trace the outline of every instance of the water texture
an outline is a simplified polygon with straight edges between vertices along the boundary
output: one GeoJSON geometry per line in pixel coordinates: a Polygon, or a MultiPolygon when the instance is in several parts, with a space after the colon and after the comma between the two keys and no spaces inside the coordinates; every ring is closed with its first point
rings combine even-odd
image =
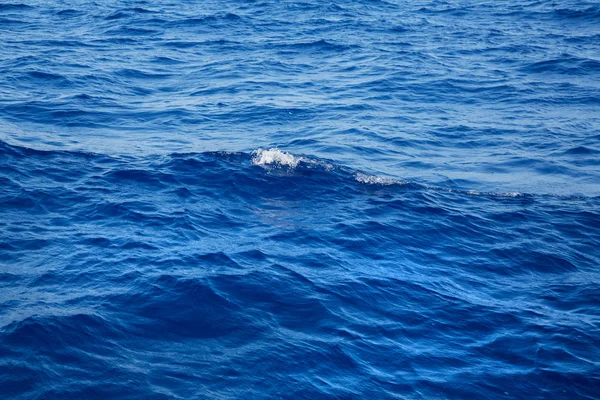
{"type": "Polygon", "coordinates": [[[427,399],[598,399],[600,391],[600,5],[584,1],[303,1],[0,1],[0,399],[316,399],[320,398],[427,399]]]}

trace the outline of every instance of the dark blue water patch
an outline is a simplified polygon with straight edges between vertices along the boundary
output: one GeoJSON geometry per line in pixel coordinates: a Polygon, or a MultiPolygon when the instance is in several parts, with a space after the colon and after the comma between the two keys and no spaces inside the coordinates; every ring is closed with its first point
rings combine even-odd
{"type": "Polygon", "coordinates": [[[83,11],[74,9],[62,9],[64,10],[57,11],[56,14],[61,16],[62,17],[74,17],[82,15],[86,15],[85,14],[83,11]]]}
{"type": "Polygon", "coordinates": [[[8,27],[16,25],[26,24],[27,22],[21,20],[8,18],[0,18],[0,28],[4,27],[8,27]]]}
{"type": "MultiPolygon", "coordinates": [[[[94,47],[91,44],[75,40],[60,40],[44,39],[39,40],[31,40],[25,41],[23,43],[31,46],[50,47],[54,49],[59,48],[64,50],[71,48],[77,48],[94,47]]],[[[77,61],[76,59],[71,61],[77,61]]]]}
{"type": "Polygon", "coordinates": [[[34,80],[47,81],[62,81],[66,79],[62,76],[57,74],[55,74],[39,71],[31,71],[27,73],[27,75],[34,80]]]}
{"type": "Polygon", "coordinates": [[[600,154],[600,150],[596,149],[589,148],[584,146],[580,146],[572,148],[566,151],[565,154],[573,155],[577,155],[600,154]]]}
{"type": "Polygon", "coordinates": [[[33,7],[29,5],[20,3],[6,3],[4,4],[0,4],[0,11],[18,11],[23,10],[32,9],[33,7]]]}
{"type": "Polygon", "coordinates": [[[562,74],[573,74],[580,75],[584,74],[595,73],[600,70],[600,61],[591,59],[582,59],[570,56],[565,54],[556,59],[541,61],[537,62],[525,67],[523,67],[529,71],[537,73],[552,72],[562,74]]]}
{"type": "Polygon", "coordinates": [[[600,15],[600,9],[597,5],[593,5],[588,7],[575,9],[571,8],[561,8],[556,10],[556,14],[561,17],[572,19],[590,19],[597,23],[597,19],[600,15]]]}
{"type": "Polygon", "coordinates": [[[119,28],[110,29],[103,33],[109,36],[150,36],[154,35],[159,32],[153,29],[137,28],[126,27],[126,28],[121,27],[119,28]]]}
{"type": "Polygon", "coordinates": [[[121,9],[112,13],[104,18],[104,19],[108,21],[117,20],[135,17],[138,15],[150,14],[154,14],[158,12],[147,9],[137,7],[133,8],[129,8],[121,9]]]}
{"type": "Polygon", "coordinates": [[[129,79],[150,79],[154,80],[167,78],[173,75],[168,74],[152,73],[143,71],[132,69],[124,69],[117,71],[113,74],[129,79]]]}
{"type": "Polygon", "coordinates": [[[216,13],[218,14],[209,15],[198,18],[190,18],[182,20],[179,20],[172,25],[176,26],[194,26],[215,23],[220,22],[239,21],[242,19],[239,15],[232,13],[216,13]]]}
{"type": "Polygon", "coordinates": [[[358,46],[347,46],[347,45],[331,43],[326,40],[318,40],[320,41],[308,42],[304,42],[284,44],[278,44],[277,47],[281,47],[283,49],[297,49],[302,51],[307,50],[319,51],[324,52],[334,52],[348,50],[358,46]]]}

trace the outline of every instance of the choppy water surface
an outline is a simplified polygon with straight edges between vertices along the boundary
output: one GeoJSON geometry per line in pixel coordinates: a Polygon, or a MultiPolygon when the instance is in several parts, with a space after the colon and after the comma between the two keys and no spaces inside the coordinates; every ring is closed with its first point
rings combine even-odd
{"type": "Polygon", "coordinates": [[[343,2],[291,1],[32,1],[22,2],[0,2],[0,397],[10,399],[93,399],[382,398],[596,399],[600,394],[600,9],[596,1],[435,1],[394,2],[359,0],[343,2]]]}

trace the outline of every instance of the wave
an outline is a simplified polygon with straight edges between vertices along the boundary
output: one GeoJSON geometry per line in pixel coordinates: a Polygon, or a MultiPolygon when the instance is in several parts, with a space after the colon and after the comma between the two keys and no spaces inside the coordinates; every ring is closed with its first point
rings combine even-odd
{"type": "Polygon", "coordinates": [[[297,167],[300,162],[304,160],[304,158],[295,156],[289,153],[283,152],[276,148],[265,150],[261,148],[253,151],[252,163],[256,165],[274,165],[287,166],[293,168],[297,167]]]}
{"type": "Polygon", "coordinates": [[[117,20],[131,17],[132,15],[139,14],[153,14],[158,12],[138,7],[133,8],[127,8],[121,9],[108,15],[105,19],[110,21],[113,20],[117,20]]]}
{"type": "Polygon", "coordinates": [[[244,23],[244,18],[234,13],[220,12],[214,14],[199,16],[166,21],[165,22],[165,27],[172,27],[180,29],[185,28],[190,28],[216,26],[244,23]]]}
{"type": "Polygon", "coordinates": [[[600,6],[594,5],[589,7],[581,9],[569,8],[561,8],[556,10],[555,13],[558,16],[563,17],[569,19],[589,19],[594,20],[596,23],[600,17],[600,6]]]}
{"type": "MultiPolygon", "coordinates": [[[[404,190],[428,191],[442,193],[450,193],[466,196],[476,196],[494,198],[541,198],[576,199],[600,199],[600,196],[568,195],[560,195],[549,193],[499,192],[477,190],[468,188],[444,187],[423,182],[370,173],[339,164],[332,161],[304,155],[296,155],[277,148],[260,148],[248,153],[223,151],[212,151],[200,153],[174,153],[164,156],[125,157],[111,156],[94,153],[69,150],[40,150],[0,141],[0,154],[16,157],[25,157],[38,156],[42,158],[53,157],[92,159],[102,160],[102,163],[114,163],[123,166],[105,175],[113,177],[117,180],[126,179],[148,183],[153,182],[177,182],[177,172],[191,173],[190,168],[197,168],[196,173],[210,175],[216,173],[223,173],[223,169],[241,172],[254,179],[260,179],[250,167],[261,167],[268,176],[283,178],[288,177],[303,177],[307,179],[306,184],[316,183],[320,181],[335,182],[340,186],[350,184],[384,188],[398,188],[404,190]],[[147,170],[133,166],[150,163],[152,168],[147,170]],[[216,167],[215,162],[224,164],[212,172],[210,167],[216,167]],[[164,175],[165,168],[172,170],[169,174],[164,175]]],[[[65,172],[57,171],[58,175],[65,172]]]]}
{"type": "Polygon", "coordinates": [[[20,3],[8,3],[4,4],[0,4],[0,11],[4,11],[9,10],[7,11],[16,10],[23,10],[32,9],[35,7],[26,4],[20,3]]]}
{"type": "Polygon", "coordinates": [[[525,71],[533,73],[553,73],[574,75],[593,74],[600,72],[600,61],[588,58],[577,57],[565,54],[558,58],[540,61],[527,65],[522,68],[525,71]]]}
{"type": "Polygon", "coordinates": [[[400,185],[410,183],[407,181],[401,181],[387,177],[378,176],[366,174],[362,172],[356,172],[354,176],[357,181],[361,183],[375,185],[392,185],[396,184],[400,185]]]}
{"type": "Polygon", "coordinates": [[[284,49],[289,50],[311,50],[323,52],[342,52],[359,48],[359,46],[354,44],[345,44],[337,43],[323,39],[318,40],[306,42],[276,43],[272,43],[271,47],[284,49]]]}

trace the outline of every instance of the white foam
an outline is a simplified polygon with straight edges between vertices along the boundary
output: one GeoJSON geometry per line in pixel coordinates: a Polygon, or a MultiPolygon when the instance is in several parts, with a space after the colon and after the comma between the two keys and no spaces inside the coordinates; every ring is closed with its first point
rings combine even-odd
{"type": "MultiPolygon", "coordinates": [[[[523,196],[523,194],[518,192],[497,193],[495,192],[481,192],[473,190],[468,190],[465,192],[467,195],[476,196],[484,196],[505,197],[518,197],[523,196]]],[[[449,191],[453,192],[457,192],[459,193],[462,191],[458,190],[454,190],[450,189],[449,191]]]]}
{"type": "Polygon", "coordinates": [[[396,184],[400,182],[391,178],[371,175],[360,172],[356,172],[355,177],[356,181],[366,184],[390,185],[396,184]]]}
{"type": "Polygon", "coordinates": [[[504,197],[518,197],[522,196],[522,194],[518,192],[509,192],[507,193],[500,193],[496,194],[497,196],[504,197]]]}
{"type": "Polygon", "coordinates": [[[304,161],[304,158],[295,156],[289,153],[280,150],[276,148],[272,148],[267,150],[260,148],[253,152],[252,163],[255,165],[275,165],[286,166],[294,168],[302,161],[304,161]]]}

